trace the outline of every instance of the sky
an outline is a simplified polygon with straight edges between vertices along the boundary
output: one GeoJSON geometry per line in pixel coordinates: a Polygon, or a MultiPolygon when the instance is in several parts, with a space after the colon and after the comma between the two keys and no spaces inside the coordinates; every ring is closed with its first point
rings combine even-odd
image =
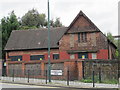
{"type": "MultiPolygon", "coordinates": [[[[50,19],[56,19],[54,18],[59,17],[63,25],[67,26],[71,25],[70,24],[79,12],[81,9],[88,17],[103,33],[105,33],[111,32],[112,34],[113,35],[118,35],[118,1],[120,0],[50,0],[50,19]]],[[[39,13],[45,13],[47,18],[47,0],[0,0],[0,19],[4,17],[4,16],[8,16],[11,11],[14,10],[16,15],[21,18],[27,11],[32,9],[33,8],[37,9],[39,13]]]]}

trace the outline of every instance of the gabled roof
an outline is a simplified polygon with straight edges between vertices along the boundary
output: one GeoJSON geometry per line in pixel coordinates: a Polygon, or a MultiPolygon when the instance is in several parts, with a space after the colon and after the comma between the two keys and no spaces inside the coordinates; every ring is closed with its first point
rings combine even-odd
{"type": "MultiPolygon", "coordinates": [[[[81,10],[78,14],[69,26],[67,32],[66,30],[66,34],[74,24],[80,17],[81,16],[83,16],[91,25],[92,26],[84,27],[79,27],[78,30],[82,32],[84,32],[86,29],[86,32],[98,31],[100,31],[98,27],[85,15],[81,10]],[[89,30],[90,31],[88,31],[88,30],[89,30]]],[[[77,31],[77,28],[72,28],[73,33],[74,32],[78,32],[77,31]],[[75,31],[75,30],[76,30],[76,31],[75,31]]]]}
{"type": "MultiPolygon", "coordinates": [[[[16,30],[12,31],[12,32],[8,41],[4,50],[20,50],[33,49],[37,49],[48,48],[48,42],[47,44],[48,40],[48,30],[44,28],[40,28],[42,29],[34,30],[16,30]]],[[[58,41],[62,36],[65,32],[67,30],[66,27],[60,27],[58,28],[51,28],[50,31],[51,48],[57,48],[59,47],[57,43],[58,43],[58,41]]]]}

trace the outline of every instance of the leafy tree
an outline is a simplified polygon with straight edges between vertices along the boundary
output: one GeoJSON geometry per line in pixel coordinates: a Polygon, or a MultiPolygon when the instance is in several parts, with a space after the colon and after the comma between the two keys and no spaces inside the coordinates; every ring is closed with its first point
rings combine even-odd
{"type": "Polygon", "coordinates": [[[54,27],[61,27],[62,25],[61,21],[60,23],[60,18],[56,18],[55,22],[54,23],[54,27]]]}
{"type": "Polygon", "coordinates": [[[114,44],[115,42],[115,41],[111,33],[109,33],[111,32],[107,33],[107,38],[113,42],[114,44]]]}
{"type": "Polygon", "coordinates": [[[33,10],[29,10],[21,19],[21,25],[24,26],[33,27],[40,28],[38,27],[43,27],[45,23],[45,16],[46,18],[45,14],[39,14],[39,12],[35,9],[31,9],[33,10]]]}
{"type": "Polygon", "coordinates": [[[8,17],[5,17],[1,19],[1,23],[2,37],[2,46],[3,58],[4,56],[4,50],[3,50],[11,33],[13,29],[14,30],[18,30],[19,26],[19,23],[15,14],[13,10],[8,17]]]}
{"type": "Polygon", "coordinates": [[[115,54],[117,59],[120,59],[120,56],[119,58],[120,55],[120,51],[119,53],[120,47],[119,48],[120,42],[120,40],[118,39],[119,40],[115,39],[114,38],[110,32],[108,33],[107,34],[108,39],[112,41],[117,47],[116,53],[115,54]]]}
{"type": "Polygon", "coordinates": [[[31,27],[27,26],[21,26],[20,25],[19,30],[25,30],[32,29],[36,29],[38,27],[34,26],[31,27]]]}
{"type": "MultiPolygon", "coordinates": [[[[52,18],[50,21],[50,26],[53,27],[62,27],[63,26],[61,22],[60,23],[60,18],[56,18],[55,22],[52,18]]],[[[45,26],[46,26],[46,28],[48,23],[46,19],[45,26]]]]}
{"type": "Polygon", "coordinates": [[[0,25],[0,59],[2,59],[2,34],[1,27],[1,23],[0,25]]]}

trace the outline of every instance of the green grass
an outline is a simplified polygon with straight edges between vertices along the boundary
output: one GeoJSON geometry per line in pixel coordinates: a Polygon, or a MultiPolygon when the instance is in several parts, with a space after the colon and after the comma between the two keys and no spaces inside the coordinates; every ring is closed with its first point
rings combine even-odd
{"type": "MultiPolygon", "coordinates": [[[[110,84],[118,84],[118,80],[116,79],[112,79],[108,80],[110,79],[104,79],[106,80],[102,80],[101,83],[110,84]]],[[[91,77],[88,77],[88,78],[80,80],[81,82],[88,83],[92,83],[93,82],[91,77]]],[[[98,77],[99,76],[95,76],[94,79],[95,84],[96,83],[100,83],[98,77]]]]}
{"type": "Polygon", "coordinates": [[[102,81],[102,83],[111,84],[118,84],[118,80],[113,79],[111,80],[106,80],[102,81]]]}
{"type": "Polygon", "coordinates": [[[81,82],[88,83],[92,83],[92,80],[90,79],[82,79],[81,82]]]}

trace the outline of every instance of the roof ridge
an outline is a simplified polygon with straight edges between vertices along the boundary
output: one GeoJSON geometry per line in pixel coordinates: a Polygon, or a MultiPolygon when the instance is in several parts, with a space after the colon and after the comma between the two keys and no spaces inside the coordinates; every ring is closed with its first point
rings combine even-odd
{"type": "MultiPolygon", "coordinates": [[[[47,30],[47,28],[38,28],[36,29],[28,29],[24,30],[26,29],[22,30],[12,30],[12,32],[13,32],[20,31],[18,32],[27,31],[33,31],[37,30],[35,31],[39,30],[43,31],[41,30],[47,30]]],[[[52,31],[53,30],[61,28],[69,28],[67,27],[52,27],[52,31]]]]}

